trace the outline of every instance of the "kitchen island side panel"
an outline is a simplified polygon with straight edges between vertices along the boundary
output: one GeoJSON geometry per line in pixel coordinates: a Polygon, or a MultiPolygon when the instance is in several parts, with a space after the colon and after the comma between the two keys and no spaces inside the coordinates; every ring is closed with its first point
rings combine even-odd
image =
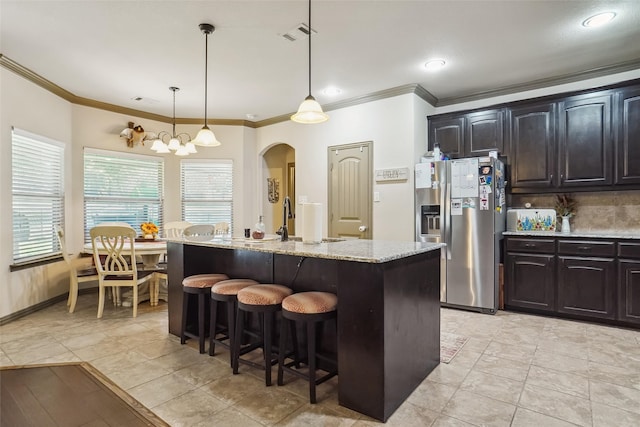
{"type": "Polygon", "coordinates": [[[339,400],[340,404],[378,419],[386,421],[411,393],[438,364],[440,359],[440,250],[378,264],[339,262],[338,310],[339,316],[338,342],[339,368],[339,400]]]}

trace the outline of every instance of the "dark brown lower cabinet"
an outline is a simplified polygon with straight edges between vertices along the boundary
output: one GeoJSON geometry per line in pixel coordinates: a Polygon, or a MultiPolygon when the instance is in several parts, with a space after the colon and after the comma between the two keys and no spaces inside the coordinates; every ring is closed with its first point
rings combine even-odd
{"type": "Polygon", "coordinates": [[[515,307],[519,307],[551,312],[555,310],[555,255],[507,253],[507,257],[506,305],[515,307]]]}
{"type": "Polygon", "coordinates": [[[633,323],[640,325],[640,261],[629,260],[619,261],[618,269],[619,281],[618,314],[620,320],[633,323]]]}
{"type": "Polygon", "coordinates": [[[602,258],[584,258],[559,256],[558,261],[557,312],[597,318],[610,319],[616,319],[616,283],[615,260],[602,258]]]}

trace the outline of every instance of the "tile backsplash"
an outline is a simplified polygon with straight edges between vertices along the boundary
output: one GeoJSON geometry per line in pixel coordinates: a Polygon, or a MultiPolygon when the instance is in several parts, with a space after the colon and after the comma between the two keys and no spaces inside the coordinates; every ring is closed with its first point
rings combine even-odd
{"type": "MultiPolygon", "coordinates": [[[[577,214],[571,218],[571,231],[586,232],[609,231],[627,232],[640,235],[640,191],[609,191],[611,192],[575,193],[565,192],[577,201],[577,214]]],[[[555,208],[555,194],[539,194],[535,195],[529,194],[524,195],[514,194],[511,198],[509,206],[513,208],[523,208],[526,203],[531,203],[531,208],[555,208]]]]}

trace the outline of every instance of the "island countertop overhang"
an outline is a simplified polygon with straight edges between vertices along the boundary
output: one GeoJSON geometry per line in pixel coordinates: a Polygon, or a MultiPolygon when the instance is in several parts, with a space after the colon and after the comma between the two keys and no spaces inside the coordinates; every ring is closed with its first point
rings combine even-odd
{"type": "Polygon", "coordinates": [[[276,240],[230,239],[216,239],[204,241],[181,239],[165,239],[169,242],[208,247],[235,249],[241,249],[253,251],[296,256],[351,261],[369,263],[383,263],[439,249],[446,245],[439,243],[435,243],[379,240],[351,239],[337,242],[325,242],[317,244],[309,244],[297,241],[288,241],[284,242],[276,240]]]}

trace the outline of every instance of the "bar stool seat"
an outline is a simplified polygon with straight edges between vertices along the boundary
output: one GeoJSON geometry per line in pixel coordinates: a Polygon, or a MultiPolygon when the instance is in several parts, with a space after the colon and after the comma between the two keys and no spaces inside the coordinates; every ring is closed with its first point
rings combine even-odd
{"type": "Polygon", "coordinates": [[[218,344],[229,349],[230,359],[230,366],[233,361],[232,352],[234,340],[235,324],[235,319],[237,308],[237,294],[240,290],[250,286],[260,284],[256,281],[251,279],[230,279],[217,282],[211,289],[210,318],[210,332],[209,355],[213,356],[215,352],[215,345],[218,344]],[[225,303],[227,314],[227,324],[225,328],[217,324],[217,313],[218,303],[225,303]],[[219,333],[225,334],[222,337],[216,338],[219,333]]]}
{"type": "Polygon", "coordinates": [[[210,293],[210,289],[218,282],[229,279],[227,275],[223,274],[215,274],[201,274],[185,277],[182,282],[183,288],[183,304],[181,328],[181,344],[186,344],[187,337],[199,339],[199,351],[201,354],[205,352],[205,339],[206,335],[205,326],[205,298],[210,293]],[[187,331],[187,323],[189,300],[189,295],[198,295],[198,331],[197,335],[187,331]]]}
{"type": "Polygon", "coordinates": [[[280,311],[282,301],[293,292],[289,287],[276,284],[259,284],[241,289],[237,294],[237,311],[236,330],[232,361],[233,374],[237,374],[240,363],[265,370],[265,386],[271,386],[271,366],[277,364],[278,358],[273,359],[272,340],[272,331],[275,321],[276,313],[280,311]],[[251,313],[257,313],[261,322],[261,333],[258,342],[251,343],[242,348],[242,337],[248,331],[244,330],[244,312],[251,313]],[[242,358],[240,356],[262,346],[264,356],[262,365],[242,358]]]}
{"type": "MultiPolygon", "coordinates": [[[[284,385],[284,371],[303,378],[309,382],[309,389],[310,403],[316,403],[316,386],[324,382],[338,374],[336,358],[330,358],[316,351],[317,343],[317,334],[316,327],[318,323],[337,318],[337,296],[331,293],[314,291],[297,293],[287,297],[282,302],[282,320],[279,346],[281,350],[278,361],[278,385],[284,385]],[[286,323],[302,322],[306,327],[307,339],[307,359],[308,373],[293,368],[294,364],[297,368],[302,361],[297,356],[291,362],[285,363],[285,350],[287,346],[286,323]],[[323,376],[317,378],[316,371],[319,360],[324,362],[328,366],[322,368],[328,373],[323,376]]],[[[292,346],[297,347],[296,338],[292,338],[292,346]]]]}

